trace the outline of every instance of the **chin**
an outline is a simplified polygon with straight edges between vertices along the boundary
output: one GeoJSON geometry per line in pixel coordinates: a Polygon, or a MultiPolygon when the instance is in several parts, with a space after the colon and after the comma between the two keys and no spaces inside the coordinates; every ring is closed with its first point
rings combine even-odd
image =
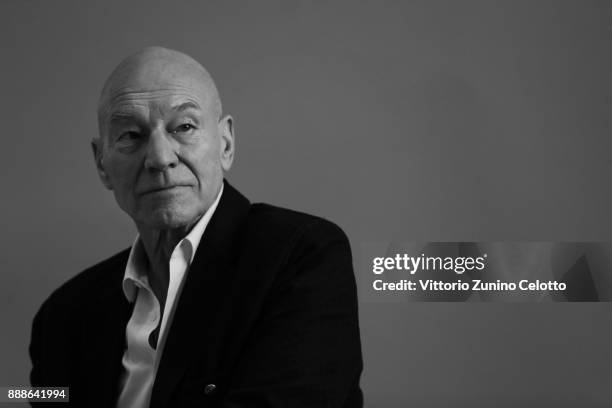
{"type": "Polygon", "coordinates": [[[161,209],[152,212],[141,218],[143,224],[150,228],[159,229],[174,229],[188,227],[197,219],[198,215],[192,212],[171,210],[169,209],[161,209]]]}

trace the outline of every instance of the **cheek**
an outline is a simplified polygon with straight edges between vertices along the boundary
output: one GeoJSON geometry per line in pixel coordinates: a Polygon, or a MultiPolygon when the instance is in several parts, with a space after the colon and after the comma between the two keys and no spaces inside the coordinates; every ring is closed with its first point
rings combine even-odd
{"type": "Polygon", "coordinates": [[[136,161],[134,161],[111,159],[106,167],[106,170],[110,181],[117,194],[123,194],[127,191],[131,190],[135,182],[138,172],[138,167],[136,161]]]}
{"type": "Polygon", "coordinates": [[[193,168],[193,172],[198,184],[199,196],[203,193],[206,195],[217,185],[221,175],[218,165],[209,161],[205,163],[198,163],[197,167],[193,168]]]}
{"type": "Polygon", "coordinates": [[[220,172],[221,168],[220,155],[220,143],[214,139],[207,143],[204,143],[197,148],[187,152],[191,166],[190,166],[198,179],[203,183],[207,184],[211,183],[215,175],[220,172]]]}

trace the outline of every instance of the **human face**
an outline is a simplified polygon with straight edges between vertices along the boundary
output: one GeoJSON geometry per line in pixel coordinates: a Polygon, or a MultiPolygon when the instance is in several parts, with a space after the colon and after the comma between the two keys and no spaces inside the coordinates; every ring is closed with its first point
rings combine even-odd
{"type": "Polygon", "coordinates": [[[222,183],[224,170],[229,170],[233,159],[233,133],[231,117],[217,118],[205,93],[194,84],[174,83],[145,90],[128,87],[111,100],[104,128],[104,140],[93,143],[95,157],[101,179],[108,188],[112,190],[119,205],[135,222],[139,228],[168,229],[190,227],[214,202],[222,183]]]}

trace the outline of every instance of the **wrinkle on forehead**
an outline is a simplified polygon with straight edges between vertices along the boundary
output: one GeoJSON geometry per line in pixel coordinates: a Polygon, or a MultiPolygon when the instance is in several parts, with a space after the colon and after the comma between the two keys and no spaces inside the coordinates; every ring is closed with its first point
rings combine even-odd
{"type": "Polygon", "coordinates": [[[217,89],[212,78],[206,69],[192,58],[180,52],[160,47],[148,47],[126,58],[116,67],[107,80],[101,93],[98,106],[98,119],[101,136],[104,132],[104,128],[112,108],[127,101],[145,100],[168,96],[181,96],[199,100],[203,109],[209,109],[216,119],[220,117],[222,110],[221,103],[217,89]]]}
{"type": "Polygon", "coordinates": [[[184,87],[176,87],[172,88],[167,88],[148,90],[122,89],[122,91],[109,95],[108,101],[111,106],[127,101],[146,100],[150,100],[164,98],[175,98],[177,99],[181,97],[200,100],[197,95],[193,95],[192,89],[184,87]]]}
{"type": "Polygon", "coordinates": [[[111,99],[110,106],[106,115],[106,120],[108,124],[119,121],[137,118],[150,120],[157,118],[161,118],[169,114],[193,110],[197,112],[202,112],[203,101],[187,93],[178,93],[161,91],[152,93],[148,92],[130,93],[124,93],[111,99]]]}
{"type": "Polygon", "coordinates": [[[136,106],[145,106],[151,103],[155,105],[161,104],[171,108],[182,103],[189,102],[195,105],[198,109],[202,109],[202,106],[206,106],[206,101],[186,89],[175,88],[177,89],[166,89],[151,91],[135,91],[127,90],[110,96],[107,111],[107,115],[120,110],[129,109],[136,106]]]}

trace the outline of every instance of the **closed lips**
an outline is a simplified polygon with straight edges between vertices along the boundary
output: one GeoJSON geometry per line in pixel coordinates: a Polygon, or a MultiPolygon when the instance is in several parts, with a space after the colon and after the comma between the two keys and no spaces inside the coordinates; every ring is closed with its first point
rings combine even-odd
{"type": "Polygon", "coordinates": [[[186,187],[186,185],[172,185],[168,186],[156,187],[148,189],[141,193],[142,194],[146,194],[163,191],[168,190],[175,188],[182,187],[186,187]]]}

